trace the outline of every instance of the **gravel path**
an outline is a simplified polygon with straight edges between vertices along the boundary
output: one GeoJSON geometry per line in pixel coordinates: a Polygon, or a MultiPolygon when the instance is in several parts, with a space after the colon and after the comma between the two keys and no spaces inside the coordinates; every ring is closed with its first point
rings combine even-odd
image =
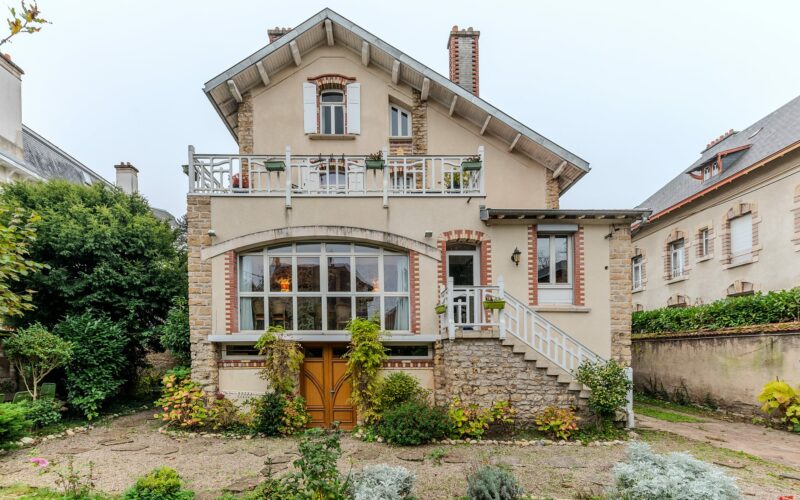
{"type": "MultiPolygon", "coordinates": [[[[0,486],[21,483],[36,486],[53,486],[56,475],[51,472],[40,474],[28,461],[30,457],[44,457],[53,463],[52,467],[62,467],[71,454],[79,467],[94,462],[97,489],[118,494],[131,485],[136,478],[159,466],[165,465],[175,468],[201,499],[213,498],[229,485],[246,486],[258,481],[266,459],[274,456],[284,463],[278,467],[288,467],[296,451],[296,442],[292,439],[266,439],[238,440],[207,437],[175,438],[158,433],[151,411],[120,418],[103,427],[0,456],[0,486]]],[[[343,454],[338,467],[344,473],[375,462],[406,466],[418,475],[414,493],[421,499],[454,499],[464,494],[467,474],[482,463],[503,463],[511,467],[526,490],[539,495],[557,498],[573,498],[602,492],[612,481],[611,467],[624,457],[625,446],[560,446],[450,445],[398,448],[376,443],[365,443],[344,435],[342,442],[343,454]],[[447,453],[441,464],[435,464],[428,455],[438,447],[447,453]]],[[[739,478],[739,483],[748,498],[775,498],[800,491],[800,483],[776,478],[777,466],[673,435],[656,432],[644,432],[641,438],[651,443],[656,451],[689,451],[699,458],[723,464],[727,472],[739,478]]],[[[800,472],[786,469],[797,476],[800,472]]]]}

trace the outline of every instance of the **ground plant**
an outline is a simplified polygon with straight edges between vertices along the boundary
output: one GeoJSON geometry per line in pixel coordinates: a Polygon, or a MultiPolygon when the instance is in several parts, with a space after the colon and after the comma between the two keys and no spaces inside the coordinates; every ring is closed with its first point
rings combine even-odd
{"type": "Polygon", "coordinates": [[[766,384],[758,397],[758,401],[762,403],[762,411],[780,419],[787,427],[787,429],[796,432],[800,432],[800,393],[793,388],[788,383],[777,380],[766,384]]]}
{"type": "Polygon", "coordinates": [[[396,371],[379,379],[376,391],[373,409],[374,419],[379,420],[387,410],[395,407],[401,404],[412,401],[425,403],[429,398],[430,392],[422,387],[418,379],[413,376],[401,371],[396,371]]]}
{"type": "Polygon", "coordinates": [[[379,372],[388,356],[384,345],[380,340],[381,334],[379,324],[372,320],[360,318],[354,318],[348,323],[347,328],[351,334],[351,339],[348,351],[344,356],[347,361],[347,369],[346,376],[350,378],[352,386],[351,401],[358,411],[361,419],[369,423],[373,423],[377,421],[375,410],[379,385],[379,372]]]}
{"type": "Polygon", "coordinates": [[[28,417],[28,406],[22,403],[0,403],[0,449],[4,449],[12,446],[20,439],[26,436],[32,424],[28,417]]]}
{"type": "Polygon", "coordinates": [[[193,491],[184,489],[182,480],[178,474],[174,469],[167,467],[160,467],[139,478],[134,485],[123,494],[122,500],[188,500],[193,499],[195,495],[193,491]]]}
{"type": "Polygon", "coordinates": [[[56,474],[55,484],[61,491],[64,498],[71,500],[90,498],[95,487],[94,478],[94,464],[90,461],[85,468],[76,467],[74,463],[74,457],[68,454],[66,467],[61,468],[57,468],[52,471],[56,474]]]}
{"type": "Polygon", "coordinates": [[[163,380],[163,389],[161,398],[155,404],[163,411],[154,416],[168,426],[177,426],[181,428],[194,428],[206,425],[208,417],[204,394],[199,385],[187,378],[179,381],[175,374],[167,374],[163,380]]]}
{"type": "Polygon", "coordinates": [[[409,401],[387,411],[378,425],[378,433],[389,443],[402,446],[416,446],[448,437],[453,431],[453,425],[447,414],[446,408],[433,407],[421,402],[409,401]]]}
{"type": "Polygon", "coordinates": [[[65,409],[63,403],[57,399],[53,398],[40,398],[36,400],[27,401],[19,404],[26,406],[26,415],[34,428],[41,428],[58,423],[61,419],[65,409]]]}
{"type": "Polygon", "coordinates": [[[411,494],[415,479],[415,474],[404,467],[384,464],[368,465],[353,475],[351,493],[353,500],[400,500],[408,498],[411,494]]]}
{"type": "Polygon", "coordinates": [[[21,375],[26,389],[35,401],[38,397],[38,388],[46,376],[54,370],[71,360],[73,352],[73,345],[53,334],[40,324],[35,324],[29,327],[19,329],[4,341],[4,352],[21,375]]]}
{"type": "Polygon", "coordinates": [[[251,410],[253,415],[252,426],[255,432],[269,436],[275,436],[279,435],[286,402],[285,397],[281,394],[274,392],[269,392],[261,396],[250,401],[251,410]]]}
{"type": "Polygon", "coordinates": [[[617,410],[626,404],[628,392],[632,388],[632,384],[626,375],[624,367],[612,359],[605,362],[594,362],[586,360],[576,370],[576,379],[581,383],[589,387],[591,391],[587,404],[597,417],[599,425],[608,420],[613,419],[617,410]]]}
{"type": "Polygon", "coordinates": [[[562,440],[568,440],[578,429],[578,423],[579,419],[572,408],[560,408],[549,406],[537,415],[534,421],[538,430],[545,433],[552,438],[562,440]]]}
{"type": "Polygon", "coordinates": [[[470,500],[516,500],[522,498],[524,491],[511,472],[504,468],[492,466],[484,466],[476,471],[467,478],[467,498],[470,500]]]}
{"type": "Polygon", "coordinates": [[[517,411],[507,401],[495,401],[490,408],[482,408],[478,405],[473,403],[466,403],[455,397],[448,407],[448,416],[452,423],[454,437],[459,438],[481,439],[492,424],[508,424],[513,423],[517,411]]]}
{"type": "Polygon", "coordinates": [[[294,392],[299,372],[304,356],[302,349],[299,343],[284,338],[284,329],[280,327],[270,326],[268,330],[261,336],[255,346],[261,355],[265,357],[265,365],[260,374],[263,379],[267,380],[274,391],[284,395],[289,395],[294,392]]]}
{"type": "Polygon", "coordinates": [[[207,423],[214,431],[239,432],[244,432],[250,428],[251,424],[251,415],[241,412],[237,406],[232,400],[225,398],[223,394],[217,394],[208,404],[208,416],[207,423]]]}
{"type": "Polygon", "coordinates": [[[311,417],[305,408],[305,400],[300,396],[296,396],[290,397],[284,396],[284,401],[283,410],[280,419],[280,424],[278,428],[279,433],[285,436],[294,435],[304,430],[307,425],[311,422],[311,417]]]}

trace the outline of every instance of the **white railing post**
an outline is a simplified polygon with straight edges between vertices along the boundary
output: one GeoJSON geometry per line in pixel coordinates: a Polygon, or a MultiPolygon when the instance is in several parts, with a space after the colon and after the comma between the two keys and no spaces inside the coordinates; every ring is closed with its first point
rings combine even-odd
{"type": "Polygon", "coordinates": [[[285,205],[287,208],[291,208],[291,199],[292,177],[291,150],[291,146],[287,145],[285,149],[285,159],[286,169],[285,167],[286,178],[285,205]]]}
{"type": "Polygon", "coordinates": [[[453,277],[448,277],[447,282],[447,309],[448,333],[448,337],[451,341],[455,339],[454,309],[454,301],[453,292],[454,282],[453,277]]]}
{"type": "Polygon", "coordinates": [[[384,146],[382,149],[382,155],[384,163],[383,174],[383,207],[388,209],[388,178],[389,174],[388,171],[389,167],[388,162],[388,147],[384,146]]]}
{"type": "Polygon", "coordinates": [[[633,371],[632,367],[626,367],[625,370],[626,377],[630,383],[630,388],[627,395],[626,400],[627,427],[631,429],[635,428],[635,418],[633,408],[633,371]]]}
{"type": "Polygon", "coordinates": [[[478,149],[478,154],[480,158],[481,162],[481,167],[480,171],[479,184],[480,194],[484,194],[484,189],[485,169],[486,167],[484,159],[484,147],[482,144],[478,149]]]}
{"type": "Polygon", "coordinates": [[[195,178],[194,159],[195,149],[193,145],[189,145],[188,148],[188,170],[187,170],[189,186],[189,193],[194,192],[195,188],[195,178]]]}
{"type": "MultiPolygon", "coordinates": [[[[506,318],[505,307],[498,310],[499,324],[499,339],[506,339],[506,318]]],[[[498,280],[498,297],[500,301],[505,301],[505,286],[504,277],[501,275],[498,280]]]]}

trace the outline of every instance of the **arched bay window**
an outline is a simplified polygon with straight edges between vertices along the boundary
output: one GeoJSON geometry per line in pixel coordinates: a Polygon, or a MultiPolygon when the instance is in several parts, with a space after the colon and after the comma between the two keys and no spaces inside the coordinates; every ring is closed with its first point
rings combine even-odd
{"type": "Polygon", "coordinates": [[[288,331],[313,332],[342,331],[353,317],[378,318],[384,331],[409,331],[409,262],[406,254],[371,246],[341,242],[299,242],[271,247],[255,252],[239,255],[240,331],[262,331],[269,326],[282,326],[288,331]]]}

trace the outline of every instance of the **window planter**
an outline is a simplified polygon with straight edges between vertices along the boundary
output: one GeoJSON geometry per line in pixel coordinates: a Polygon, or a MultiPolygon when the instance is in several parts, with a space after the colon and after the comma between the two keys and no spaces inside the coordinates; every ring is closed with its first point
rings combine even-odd
{"type": "Polygon", "coordinates": [[[481,170],[482,166],[482,161],[464,161],[460,164],[463,171],[477,171],[481,170]]]}
{"type": "Polygon", "coordinates": [[[447,309],[447,306],[444,304],[439,304],[435,306],[435,312],[440,315],[445,313],[447,309]]]}
{"type": "Polygon", "coordinates": [[[269,172],[281,172],[285,171],[285,165],[284,161],[278,160],[276,161],[267,161],[264,163],[265,169],[269,172]]]}
{"type": "Polygon", "coordinates": [[[483,304],[485,310],[500,310],[504,309],[505,305],[505,300],[494,299],[490,300],[484,300],[483,304]]]}
{"type": "Polygon", "coordinates": [[[367,159],[369,160],[365,160],[366,168],[369,170],[381,170],[384,168],[385,164],[384,160],[371,160],[367,159]]]}

